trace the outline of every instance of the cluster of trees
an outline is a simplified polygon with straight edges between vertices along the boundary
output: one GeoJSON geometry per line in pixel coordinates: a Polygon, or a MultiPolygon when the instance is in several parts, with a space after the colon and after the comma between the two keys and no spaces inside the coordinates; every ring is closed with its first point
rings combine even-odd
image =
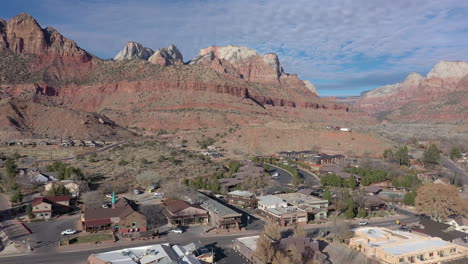
{"type": "Polygon", "coordinates": [[[416,173],[411,172],[399,177],[396,177],[392,179],[392,185],[395,187],[402,187],[408,189],[410,189],[418,187],[421,182],[418,178],[416,173]]]}
{"type": "Polygon", "coordinates": [[[223,174],[222,173],[220,174],[214,174],[209,177],[205,177],[199,176],[193,179],[189,179],[185,178],[182,182],[185,186],[187,186],[191,187],[195,189],[203,189],[210,190],[218,194],[221,190],[221,186],[219,182],[219,178],[223,178],[223,174]]]}
{"type": "Polygon", "coordinates": [[[462,157],[461,152],[462,152],[460,148],[456,147],[455,147],[451,149],[450,153],[450,157],[451,159],[456,161],[457,160],[461,158],[462,157]]]}
{"type": "MultiPolygon", "coordinates": [[[[277,264],[282,264],[286,263],[295,264],[313,264],[317,263],[310,251],[302,253],[296,248],[292,246],[286,249],[281,247],[279,242],[282,238],[281,233],[278,227],[275,223],[269,222],[265,225],[264,230],[260,235],[256,245],[257,245],[256,250],[254,253],[256,257],[264,263],[277,264]]],[[[295,225],[293,229],[293,236],[299,238],[305,238],[307,234],[301,226],[295,225]]]]}
{"type": "Polygon", "coordinates": [[[428,183],[419,187],[416,192],[415,203],[417,210],[421,213],[429,216],[435,220],[440,221],[446,220],[449,215],[466,215],[468,212],[468,199],[462,196],[456,187],[451,185],[428,183]]]}
{"type": "Polygon", "coordinates": [[[352,189],[356,188],[358,183],[357,182],[356,178],[353,174],[349,179],[343,179],[334,173],[331,174],[328,174],[324,176],[322,176],[320,180],[322,185],[328,186],[339,187],[347,187],[352,189]]]}
{"type": "Polygon", "coordinates": [[[229,175],[231,176],[235,173],[239,171],[239,170],[242,165],[239,161],[233,160],[231,160],[228,165],[229,169],[229,175]]]}
{"type": "Polygon", "coordinates": [[[440,152],[436,145],[435,144],[431,144],[428,149],[424,152],[423,157],[423,161],[424,163],[434,165],[439,164],[440,160],[440,152]]]}
{"type": "Polygon", "coordinates": [[[383,170],[379,169],[374,169],[366,167],[367,168],[361,167],[353,167],[349,169],[348,168],[348,172],[352,174],[361,176],[361,185],[366,186],[367,186],[373,183],[383,181],[387,179],[388,177],[387,172],[383,170]]]}
{"type": "Polygon", "coordinates": [[[57,173],[58,180],[73,179],[71,180],[83,180],[84,176],[81,170],[81,169],[70,166],[69,165],[59,161],[55,161],[55,162],[51,164],[46,166],[47,170],[50,171],[57,172],[57,173]]]}
{"type": "Polygon", "coordinates": [[[59,184],[54,184],[51,188],[47,193],[46,195],[49,196],[63,196],[70,195],[70,193],[68,189],[63,185],[59,184]]]}
{"type": "Polygon", "coordinates": [[[392,149],[386,149],[383,154],[384,158],[390,161],[395,162],[402,166],[408,166],[411,164],[410,163],[407,145],[399,148],[394,152],[392,149]]]}

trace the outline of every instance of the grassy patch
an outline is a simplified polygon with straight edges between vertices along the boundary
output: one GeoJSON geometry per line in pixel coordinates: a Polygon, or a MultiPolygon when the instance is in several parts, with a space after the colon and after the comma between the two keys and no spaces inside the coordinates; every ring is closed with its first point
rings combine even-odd
{"type": "Polygon", "coordinates": [[[109,234],[96,234],[92,235],[78,236],[77,237],[70,239],[69,244],[89,243],[94,243],[100,241],[105,241],[114,240],[113,235],[109,234]]]}

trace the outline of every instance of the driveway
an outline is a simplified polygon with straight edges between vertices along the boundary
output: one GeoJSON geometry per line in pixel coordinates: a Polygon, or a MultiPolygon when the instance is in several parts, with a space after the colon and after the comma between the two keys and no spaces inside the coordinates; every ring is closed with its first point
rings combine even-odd
{"type": "Polygon", "coordinates": [[[300,176],[305,182],[309,181],[311,183],[315,186],[315,185],[319,186],[320,184],[317,176],[312,173],[299,168],[298,167],[298,171],[300,176]]]}
{"type": "Polygon", "coordinates": [[[22,239],[30,241],[31,245],[34,249],[45,250],[49,249],[52,247],[57,246],[58,241],[60,241],[63,237],[61,234],[61,232],[67,229],[77,229],[76,224],[80,217],[80,214],[73,215],[65,215],[53,220],[44,221],[38,222],[34,222],[26,224],[26,225],[33,233],[22,239]]]}

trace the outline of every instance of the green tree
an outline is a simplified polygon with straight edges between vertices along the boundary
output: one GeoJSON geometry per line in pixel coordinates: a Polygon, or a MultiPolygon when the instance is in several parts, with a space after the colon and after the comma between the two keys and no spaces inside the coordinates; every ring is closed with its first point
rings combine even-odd
{"type": "Polygon", "coordinates": [[[409,159],[408,150],[407,146],[405,146],[400,148],[395,152],[394,157],[394,158],[399,165],[409,166],[409,159]]]}
{"type": "Polygon", "coordinates": [[[363,208],[359,208],[357,216],[359,218],[365,218],[367,215],[367,210],[366,210],[363,208]]]}
{"type": "Polygon", "coordinates": [[[17,190],[15,191],[11,194],[11,195],[10,199],[12,203],[19,204],[22,202],[23,196],[21,192],[22,191],[17,190]]]}
{"type": "Polygon", "coordinates": [[[440,152],[436,145],[435,144],[431,144],[429,148],[424,152],[423,157],[423,162],[429,164],[439,164],[440,158],[440,152]]]}
{"type": "Polygon", "coordinates": [[[352,198],[348,198],[347,203],[348,208],[347,209],[345,212],[345,217],[349,219],[351,219],[355,217],[356,215],[355,208],[355,204],[353,199],[352,198]]]}
{"type": "Polygon", "coordinates": [[[390,149],[385,149],[383,153],[383,157],[388,160],[393,160],[394,156],[393,151],[390,149]]]}
{"type": "Polygon", "coordinates": [[[29,219],[33,219],[35,216],[32,212],[32,204],[28,204],[26,208],[26,212],[28,216],[29,219]]]}
{"type": "Polygon", "coordinates": [[[357,181],[354,175],[351,175],[351,176],[348,181],[348,187],[352,189],[355,189],[357,185],[357,181]]]}
{"type": "Polygon", "coordinates": [[[415,200],[417,193],[414,191],[410,191],[412,192],[407,192],[404,197],[403,201],[405,205],[415,205],[415,200]]]}
{"type": "Polygon", "coordinates": [[[14,160],[12,159],[7,159],[4,164],[4,165],[7,175],[10,179],[14,179],[16,177],[17,169],[18,169],[16,164],[14,160]]]}
{"type": "Polygon", "coordinates": [[[238,172],[238,171],[241,166],[241,165],[239,161],[232,160],[231,162],[230,160],[228,167],[229,165],[229,174],[231,175],[237,172],[238,172]]]}
{"type": "Polygon", "coordinates": [[[460,158],[461,158],[461,152],[459,148],[455,147],[451,149],[450,153],[450,157],[452,160],[456,160],[460,158]]]}
{"type": "Polygon", "coordinates": [[[323,198],[329,201],[333,200],[332,199],[332,196],[330,190],[328,189],[326,189],[323,194],[323,198]]]}

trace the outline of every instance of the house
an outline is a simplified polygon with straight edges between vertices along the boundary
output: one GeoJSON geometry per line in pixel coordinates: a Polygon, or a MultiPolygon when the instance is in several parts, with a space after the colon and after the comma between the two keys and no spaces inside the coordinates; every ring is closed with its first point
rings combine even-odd
{"type": "Polygon", "coordinates": [[[421,173],[417,174],[417,178],[422,182],[424,183],[433,182],[437,179],[439,178],[438,173],[436,172],[427,172],[425,173],[421,173]]]}
{"type": "Polygon", "coordinates": [[[286,201],[289,204],[297,207],[304,210],[308,213],[308,221],[313,220],[326,219],[327,217],[329,202],[328,200],[313,196],[304,194],[299,192],[297,193],[287,193],[275,195],[286,201]]]}
{"type": "Polygon", "coordinates": [[[450,185],[450,180],[445,178],[439,178],[437,179],[432,183],[437,184],[450,185]]]}
{"type": "Polygon", "coordinates": [[[382,190],[382,188],[377,186],[367,186],[364,188],[364,192],[368,195],[378,195],[382,190]]]}
{"type": "Polygon", "coordinates": [[[386,207],[385,203],[382,199],[377,196],[373,195],[364,195],[366,196],[359,197],[356,201],[356,203],[362,206],[367,210],[372,211],[383,209],[386,207]]]}
{"type": "Polygon", "coordinates": [[[320,154],[316,156],[310,161],[316,165],[325,165],[336,164],[339,162],[344,160],[345,158],[345,156],[341,155],[332,155],[324,154],[320,154]]]}
{"type": "Polygon", "coordinates": [[[455,228],[455,230],[466,233],[468,234],[468,218],[463,216],[456,216],[456,217],[451,219],[447,221],[447,223],[455,228]]]}
{"type": "Polygon", "coordinates": [[[272,221],[283,227],[292,224],[306,224],[308,219],[308,213],[304,210],[295,206],[291,206],[281,198],[273,195],[267,195],[258,197],[258,208],[261,214],[272,221]]]}
{"type": "Polygon", "coordinates": [[[37,197],[33,199],[32,204],[32,213],[36,218],[41,219],[49,219],[54,216],[70,212],[72,209],[70,205],[71,196],[49,196],[47,197],[37,197]]]}
{"type": "Polygon", "coordinates": [[[221,190],[224,192],[228,192],[233,190],[236,188],[244,182],[242,179],[234,178],[222,178],[218,180],[221,187],[221,190]]]}
{"type": "Polygon", "coordinates": [[[208,259],[205,254],[199,252],[205,252],[204,248],[198,247],[195,243],[191,243],[185,246],[177,245],[171,245],[167,243],[165,244],[156,244],[152,245],[121,249],[112,251],[94,254],[90,255],[87,260],[89,264],[108,264],[112,263],[133,264],[151,264],[156,263],[165,264],[178,263],[191,264],[210,263],[214,263],[214,258],[211,252],[208,259]]]}
{"type": "Polygon", "coordinates": [[[383,181],[375,182],[370,184],[369,186],[378,187],[382,189],[386,188],[387,189],[393,188],[394,187],[390,180],[385,180],[383,181]]]}
{"type": "Polygon", "coordinates": [[[78,197],[80,194],[81,188],[85,188],[87,185],[87,183],[83,181],[64,180],[60,181],[50,182],[44,186],[45,190],[45,192],[49,192],[52,188],[60,185],[65,187],[72,196],[73,197],[78,197]]]}
{"type": "Polygon", "coordinates": [[[147,220],[144,215],[137,211],[136,205],[131,201],[125,198],[121,198],[116,203],[113,197],[113,203],[111,208],[85,208],[85,209],[81,216],[82,230],[86,232],[93,232],[107,230],[111,230],[116,233],[142,232],[147,231],[147,220]]]}
{"type": "Polygon", "coordinates": [[[210,224],[216,228],[223,229],[240,229],[242,222],[242,214],[237,212],[223,204],[212,198],[202,193],[198,193],[195,200],[200,201],[201,207],[209,212],[209,220],[210,224]]]}
{"type": "Polygon", "coordinates": [[[444,263],[453,260],[460,260],[467,257],[468,253],[466,248],[443,240],[439,238],[423,236],[413,233],[390,230],[391,229],[376,227],[357,228],[354,233],[354,237],[350,239],[349,246],[354,249],[364,254],[369,257],[376,259],[379,263],[390,264],[415,263],[444,263]]]}
{"type": "Polygon", "coordinates": [[[304,188],[306,189],[301,189],[296,192],[304,194],[306,195],[315,196],[319,196],[323,193],[323,189],[321,188],[304,188]]]}
{"type": "Polygon", "coordinates": [[[257,201],[254,193],[247,191],[243,191],[238,190],[230,192],[226,195],[226,199],[228,203],[233,205],[237,205],[244,208],[256,208],[257,206],[257,201]]]}
{"type": "Polygon", "coordinates": [[[208,223],[209,218],[208,211],[196,205],[192,205],[184,201],[180,200],[170,200],[163,203],[165,209],[164,213],[170,225],[176,226],[180,225],[182,226],[194,224],[199,224],[208,223]]]}
{"type": "Polygon", "coordinates": [[[425,218],[424,218],[419,221],[419,226],[412,229],[413,231],[428,235],[433,237],[437,237],[449,242],[457,244],[463,244],[468,238],[468,234],[463,232],[458,231],[451,225],[438,222],[425,218]]]}

